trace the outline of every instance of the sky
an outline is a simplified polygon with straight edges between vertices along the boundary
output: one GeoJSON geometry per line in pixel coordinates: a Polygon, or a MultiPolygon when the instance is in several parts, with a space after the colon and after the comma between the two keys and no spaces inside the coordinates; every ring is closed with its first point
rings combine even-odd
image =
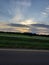
{"type": "Polygon", "coordinates": [[[19,32],[23,33],[24,32],[28,32],[40,34],[47,34],[45,35],[49,34],[49,0],[0,0],[0,31],[11,32],[19,32]]]}

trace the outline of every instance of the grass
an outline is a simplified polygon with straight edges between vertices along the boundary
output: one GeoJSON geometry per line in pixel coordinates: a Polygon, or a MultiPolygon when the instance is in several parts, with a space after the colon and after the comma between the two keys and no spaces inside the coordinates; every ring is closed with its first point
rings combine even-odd
{"type": "Polygon", "coordinates": [[[2,34],[4,33],[0,34],[0,47],[3,48],[24,48],[37,49],[49,49],[49,37],[45,37],[37,36],[31,36],[23,35],[11,34],[2,34]]]}

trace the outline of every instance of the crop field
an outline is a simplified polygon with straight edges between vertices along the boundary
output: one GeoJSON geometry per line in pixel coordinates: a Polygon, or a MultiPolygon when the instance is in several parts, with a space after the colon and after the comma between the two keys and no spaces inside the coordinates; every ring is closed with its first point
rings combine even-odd
{"type": "Polygon", "coordinates": [[[44,37],[46,36],[42,37],[44,36],[31,36],[23,35],[11,34],[0,33],[0,48],[21,48],[34,49],[49,49],[49,37],[44,37]]]}

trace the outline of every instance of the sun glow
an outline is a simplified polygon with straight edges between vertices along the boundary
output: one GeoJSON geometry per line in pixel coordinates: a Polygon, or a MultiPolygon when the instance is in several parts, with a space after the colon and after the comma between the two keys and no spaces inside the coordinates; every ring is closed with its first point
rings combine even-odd
{"type": "Polygon", "coordinates": [[[33,19],[29,19],[27,20],[26,20],[22,22],[21,23],[21,24],[28,25],[32,24],[36,24],[38,23],[32,20],[33,19]]]}

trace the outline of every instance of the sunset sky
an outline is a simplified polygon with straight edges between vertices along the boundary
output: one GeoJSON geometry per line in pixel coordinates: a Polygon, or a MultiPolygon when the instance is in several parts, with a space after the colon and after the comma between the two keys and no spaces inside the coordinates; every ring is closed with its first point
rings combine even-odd
{"type": "Polygon", "coordinates": [[[0,31],[6,31],[10,32],[8,31],[13,32],[29,32],[41,34],[49,34],[49,0],[0,0],[0,31]]]}

